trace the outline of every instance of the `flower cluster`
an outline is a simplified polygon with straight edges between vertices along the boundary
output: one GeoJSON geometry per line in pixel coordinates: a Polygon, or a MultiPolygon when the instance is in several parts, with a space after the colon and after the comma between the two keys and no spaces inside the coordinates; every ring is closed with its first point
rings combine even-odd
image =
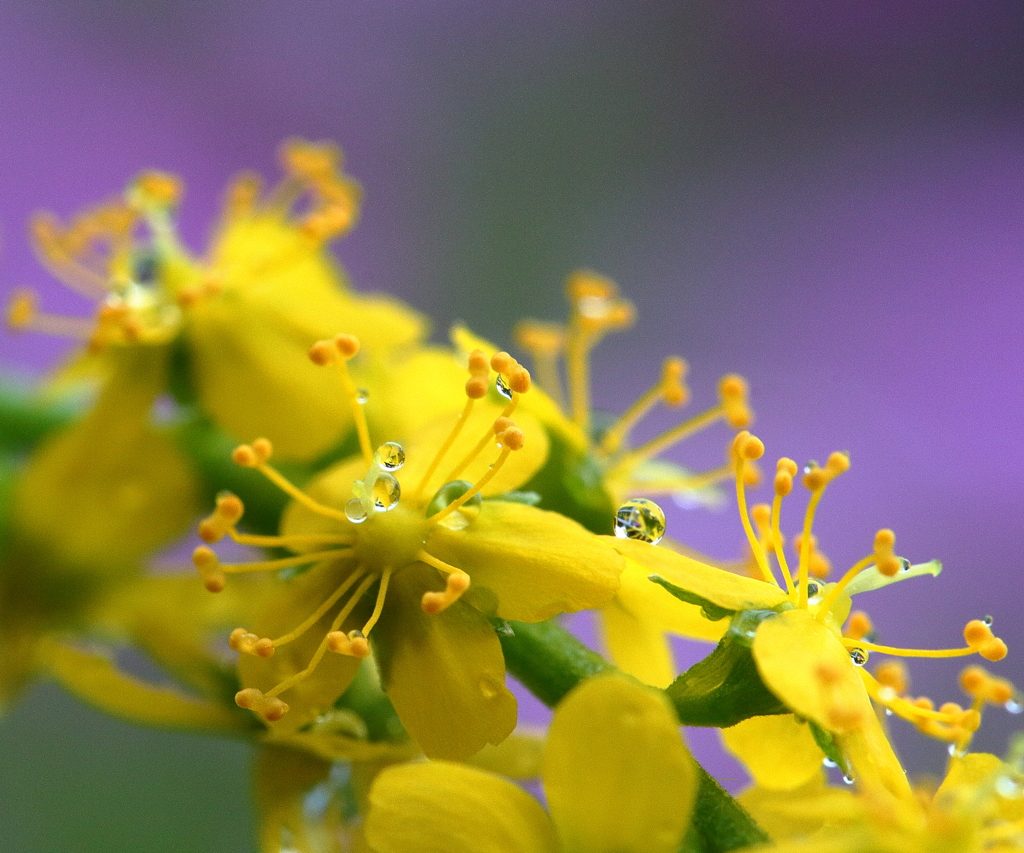
{"type": "Polygon", "coordinates": [[[635,426],[658,404],[676,410],[689,402],[686,361],[671,355],[653,385],[617,419],[604,419],[592,409],[590,353],[605,334],[631,326],[636,312],[611,281],[588,270],[569,275],[566,324],[522,320],[510,333],[533,367],[460,325],[445,346],[428,343],[425,319],[395,299],[351,290],[328,247],[357,219],[360,194],[332,146],[291,140],[280,150],[284,178],[267,192],[253,174],[234,180],[205,253],[188,250],[174,225],[182,183],[159,171],[140,174],[122,195],[65,223],[40,215],[31,229],[40,258],[59,280],[95,303],[89,320],[46,313],[33,290],[15,291],[7,311],[10,329],[75,337],[81,345],[32,398],[5,391],[0,416],[23,426],[4,431],[3,550],[0,554],[0,701],[12,703],[33,677],[47,676],[103,711],[134,722],[243,738],[255,747],[260,848],[271,851],[698,851],[705,850],[1024,851],[1024,745],[1004,759],[970,750],[986,705],[1022,709],[1013,683],[973,663],[959,674],[965,705],[911,695],[904,658],[980,657],[997,665],[1009,652],[988,618],[965,623],[962,646],[933,650],[882,644],[854,597],[909,579],[940,575],[938,560],[916,563],[896,553],[894,532],[878,530],[867,553],[834,581],[813,527],[824,492],[851,464],[843,452],[802,468],[785,456],[776,462],[769,503],[748,504],[766,447],[753,433],[747,383],[736,374],[718,380],[718,401],[641,445],[630,441],[635,426]],[[734,564],[715,561],[668,537],[658,496],[671,495],[696,508],[720,502],[731,481],[740,523],[726,549],[747,550],[734,564]],[[751,787],[734,800],[691,757],[679,725],[714,727],[750,774],[751,787]],[[892,744],[890,726],[901,720],[949,746],[950,762],[942,784],[928,788],[909,778],[892,744]],[[661,457],[694,432],[726,429],[722,465],[700,472],[661,457]],[[507,671],[555,711],[548,733],[521,725],[507,671]],[[604,654],[586,647],[557,623],[561,613],[596,612],[604,654]],[[189,571],[156,571],[153,557],[190,535],[200,538],[189,571]],[[780,512],[799,482],[809,495],[798,533],[786,542],[780,512]],[[667,635],[712,645],[700,662],[679,673],[667,635]],[[145,652],[167,677],[159,683],[119,665],[124,648],[145,652]],[[547,810],[521,784],[543,780],[547,810]]]}

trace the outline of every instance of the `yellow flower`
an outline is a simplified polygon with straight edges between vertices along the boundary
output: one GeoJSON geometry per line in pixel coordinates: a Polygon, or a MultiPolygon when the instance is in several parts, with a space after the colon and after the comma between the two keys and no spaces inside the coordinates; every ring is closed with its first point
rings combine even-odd
{"type": "Polygon", "coordinates": [[[232,635],[232,646],[241,651],[239,704],[254,710],[279,729],[294,731],[333,706],[368,653],[371,632],[384,686],[408,732],[429,757],[464,758],[505,737],[516,724],[516,701],[504,684],[504,664],[498,640],[488,618],[532,622],[606,602],[615,593],[623,559],[607,544],[569,519],[501,496],[528,480],[547,456],[542,430],[527,413],[516,427],[511,417],[530,384],[529,374],[506,353],[470,355],[465,407],[455,421],[427,427],[403,447],[390,441],[373,449],[359,396],[346,365],[359,349],[355,338],[344,335],[315,345],[309,354],[318,365],[336,364],[357,426],[362,456],[325,471],[302,492],[268,464],[272,446],[264,438],[236,449],[235,461],[260,471],[295,499],[284,516],[281,536],[251,536],[235,531],[244,508],[234,495],[221,496],[215,513],[200,526],[201,536],[211,544],[227,534],[242,544],[287,547],[298,556],[227,566],[206,546],[197,550],[193,560],[212,592],[224,587],[225,573],[312,566],[307,572],[284,582],[280,596],[258,616],[251,630],[239,628],[232,635]]]}
{"type": "MultiPolygon", "coordinates": [[[[979,710],[945,706],[937,710],[924,701],[911,701],[870,675],[864,666],[871,653],[916,657],[951,657],[975,654],[997,661],[1006,655],[1006,646],[980,619],[969,622],[964,630],[965,648],[938,650],[903,649],[880,645],[865,639],[872,627],[865,614],[855,613],[848,619],[852,595],[920,575],[937,575],[942,567],[936,561],[916,566],[894,555],[895,535],[886,529],[876,534],[873,552],[858,562],[836,583],[825,584],[812,577],[812,564],[823,562],[812,533],[813,518],[827,485],[850,466],[845,454],[833,453],[823,468],[813,463],[805,469],[803,480],[811,495],[796,548],[800,558],[792,571],[784,552],[780,518],[782,500],[791,491],[798,468],[791,459],[779,459],[774,484],[775,496],[772,506],[756,507],[751,521],[745,498],[745,467],[765,452],[761,441],[744,430],[734,440],[733,453],[737,500],[743,525],[763,580],[734,575],[669,551],[635,541],[613,540],[622,554],[656,575],[660,583],[686,602],[682,606],[716,619],[732,616],[729,634],[733,641],[749,643],[763,683],[796,714],[830,733],[861,783],[880,786],[899,796],[910,795],[905,775],[872,708],[871,699],[932,734],[959,743],[980,724],[979,710]],[[769,557],[774,556],[783,581],[777,581],[769,557]]],[[[757,750],[757,736],[734,740],[733,749],[742,750],[741,739],[757,750]]]]}
{"type": "Polygon", "coordinates": [[[510,782],[467,766],[439,761],[388,768],[378,777],[371,791],[365,836],[374,853],[415,853],[440,850],[462,853],[676,853],[688,826],[697,788],[696,767],[680,737],[675,715],[662,695],[617,675],[601,675],[584,682],[569,694],[555,712],[544,755],[542,772],[550,818],[534,798],[510,782]]]}
{"type": "Polygon", "coordinates": [[[65,380],[109,374],[110,354],[126,347],[151,347],[161,358],[187,362],[187,372],[201,405],[225,431],[237,436],[263,434],[272,437],[282,455],[309,459],[334,444],[351,424],[344,401],[338,400],[323,376],[301,370],[308,343],[343,326],[361,334],[368,350],[384,355],[422,339],[426,325],[418,315],[391,298],[358,296],[345,290],[343,276],[327,249],[327,243],[349,230],[357,215],[359,191],[340,171],[340,156],[334,147],[293,141],[281,147],[286,179],[263,197],[258,177],[244,174],[230,186],[221,219],[204,257],[195,257],[182,246],[172,217],[182,190],[176,177],[154,172],[144,173],[129,188],[124,198],[85,213],[65,227],[49,216],[37,217],[32,228],[40,257],[61,281],[98,304],[94,320],[56,316],[38,310],[34,293],[21,290],[10,304],[9,324],[86,341],[86,352],[64,373],[65,380]]]}

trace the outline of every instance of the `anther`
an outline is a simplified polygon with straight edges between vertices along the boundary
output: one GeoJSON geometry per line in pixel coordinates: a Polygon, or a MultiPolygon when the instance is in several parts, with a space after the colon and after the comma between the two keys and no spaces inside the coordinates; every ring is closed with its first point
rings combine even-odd
{"type": "Polygon", "coordinates": [[[206,589],[211,592],[219,592],[223,590],[226,584],[226,579],[217,556],[210,548],[203,546],[198,546],[193,553],[192,560],[202,579],[206,589]]]}
{"type": "Polygon", "coordinates": [[[143,206],[171,207],[177,203],[181,194],[181,183],[179,179],[166,173],[151,171],[142,173],[136,180],[132,188],[132,196],[143,206]]]}
{"type": "Polygon", "coordinates": [[[507,352],[501,351],[491,356],[490,363],[491,369],[500,374],[508,374],[517,364],[516,360],[507,352]]]}
{"type": "Polygon", "coordinates": [[[235,694],[235,702],[241,708],[254,711],[269,722],[275,722],[281,719],[289,710],[289,706],[284,702],[276,697],[267,696],[261,691],[255,688],[246,688],[235,694]]]}
{"type": "Polygon", "coordinates": [[[894,691],[898,695],[905,695],[909,685],[909,680],[906,666],[897,661],[886,661],[879,665],[874,674],[880,684],[894,691]]]}
{"type": "Polygon", "coordinates": [[[509,450],[514,451],[520,450],[524,445],[524,434],[521,429],[513,425],[509,427],[497,436],[499,443],[503,447],[509,450]]]}
{"type": "Polygon", "coordinates": [[[465,394],[471,399],[480,399],[487,395],[489,386],[487,378],[479,376],[472,376],[465,382],[465,394]]]}
{"type": "Polygon", "coordinates": [[[761,458],[764,452],[764,445],[762,441],[748,431],[744,430],[736,435],[733,442],[733,448],[734,452],[739,459],[746,460],[755,460],[761,458]]]}
{"type": "Polygon", "coordinates": [[[242,502],[236,495],[228,493],[217,496],[216,507],[213,513],[199,524],[198,531],[201,539],[206,542],[212,544],[217,542],[227,534],[241,518],[244,512],[244,506],[242,502]]]}
{"type": "Polygon", "coordinates": [[[334,344],[341,356],[345,359],[350,359],[358,353],[360,348],[360,342],[355,336],[348,334],[338,334],[334,339],[334,344]]]}
{"type": "Polygon", "coordinates": [[[37,298],[35,292],[26,288],[17,290],[12,296],[8,305],[7,318],[8,326],[13,330],[21,330],[27,328],[32,322],[37,312],[37,298]]]}
{"type": "Polygon", "coordinates": [[[361,631],[353,630],[346,633],[340,630],[327,633],[327,645],[329,650],[335,653],[360,658],[364,658],[369,655],[370,649],[368,641],[361,631]]]}
{"type": "Polygon", "coordinates": [[[738,429],[743,429],[751,423],[753,416],[748,406],[747,397],[748,390],[746,381],[738,375],[731,374],[724,377],[719,384],[719,394],[724,413],[724,417],[729,426],[738,429]]]}
{"type": "Polygon", "coordinates": [[[338,351],[333,341],[325,340],[321,340],[313,344],[308,351],[308,356],[313,363],[319,366],[326,366],[335,362],[338,354],[338,351]]]}
{"type": "Polygon", "coordinates": [[[688,366],[686,362],[681,358],[673,356],[665,359],[663,363],[661,381],[661,396],[664,403],[670,407],[678,407],[684,405],[688,400],[690,395],[684,381],[688,366]]]}
{"type": "Polygon", "coordinates": [[[508,384],[513,392],[521,394],[525,393],[531,388],[531,377],[529,371],[519,365],[516,369],[512,370],[508,378],[508,384]]]}
{"type": "Polygon", "coordinates": [[[496,436],[498,436],[510,427],[514,426],[514,422],[512,418],[502,416],[497,418],[494,422],[493,427],[493,431],[496,436]]]}
{"type": "Polygon", "coordinates": [[[442,592],[429,592],[422,594],[421,605],[423,611],[429,615],[435,615],[445,610],[461,597],[470,586],[470,576],[464,572],[458,571],[447,575],[446,582],[446,589],[442,592]]]}
{"type": "Polygon", "coordinates": [[[518,346],[531,353],[542,355],[554,356],[561,352],[565,344],[565,328],[559,324],[530,321],[521,321],[514,326],[513,337],[518,346]]]}
{"type": "Polygon", "coordinates": [[[842,633],[845,638],[856,640],[861,640],[871,633],[873,629],[873,625],[869,616],[863,611],[854,611],[850,616],[846,628],[842,633]]]}
{"type": "Polygon", "coordinates": [[[793,478],[796,474],[798,469],[796,463],[791,459],[783,457],[778,460],[774,482],[774,493],[780,497],[784,497],[790,494],[793,484],[793,478]]]}
{"type": "MultiPolygon", "coordinates": [[[[831,561],[818,548],[818,542],[817,537],[811,534],[808,541],[809,545],[807,558],[809,575],[819,578],[826,578],[831,572],[831,561]]],[[[802,552],[803,533],[794,536],[793,544],[798,554],[802,552]]]]}
{"type": "Polygon", "coordinates": [[[232,452],[231,457],[233,462],[242,467],[255,467],[258,463],[258,456],[252,446],[243,444],[236,447],[232,452]]]}
{"type": "Polygon", "coordinates": [[[874,558],[876,567],[880,573],[888,577],[893,577],[899,572],[903,565],[903,561],[895,555],[893,549],[895,542],[895,533],[889,529],[880,529],[876,534],[874,542],[874,558]]]}

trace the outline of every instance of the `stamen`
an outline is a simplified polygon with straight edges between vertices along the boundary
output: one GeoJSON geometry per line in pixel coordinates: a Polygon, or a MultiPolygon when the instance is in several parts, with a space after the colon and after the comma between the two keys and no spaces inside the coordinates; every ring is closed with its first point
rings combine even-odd
{"type": "Polygon", "coordinates": [[[88,340],[93,330],[93,323],[85,319],[47,313],[39,310],[35,292],[28,288],[15,291],[8,304],[7,325],[13,331],[29,330],[57,337],[67,337],[79,340],[88,340]]]}
{"type": "Polygon", "coordinates": [[[677,357],[669,357],[664,362],[659,380],[624,413],[606,433],[598,449],[600,454],[611,455],[617,451],[625,437],[636,423],[660,400],[670,407],[682,406],[689,399],[689,392],[684,383],[684,379],[687,368],[686,361],[677,357]]]}
{"type": "Polygon", "coordinates": [[[413,501],[418,502],[422,492],[449,450],[460,434],[472,411],[475,401],[484,397],[488,389],[489,367],[487,357],[482,350],[477,349],[470,352],[468,367],[471,374],[465,385],[467,400],[463,410],[458,416],[448,436],[441,445],[413,493],[413,501]]]}
{"type": "Polygon", "coordinates": [[[383,609],[390,580],[393,573],[392,569],[388,568],[383,571],[377,596],[373,612],[361,630],[361,634],[364,639],[368,637],[379,619],[383,609]]]}
{"type": "Polygon", "coordinates": [[[241,445],[235,448],[232,454],[233,461],[240,466],[255,468],[288,495],[314,512],[338,520],[349,521],[344,513],[331,507],[321,504],[297,487],[275,469],[266,463],[272,454],[272,446],[268,439],[258,439],[251,445],[241,445]]]}
{"type": "Polygon", "coordinates": [[[514,327],[513,337],[518,346],[530,353],[538,375],[538,384],[552,399],[561,412],[566,412],[565,399],[558,373],[557,360],[565,349],[566,329],[560,324],[522,321],[514,327]]]}
{"type": "Polygon", "coordinates": [[[356,427],[364,463],[369,467],[373,461],[373,449],[370,442],[369,431],[359,392],[348,369],[347,362],[358,353],[360,346],[358,339],[352,335],[340,334],[331,341],[319,341],[310,348],[309,355],[311,361],[319,366],[324,366],[333,362],[338,365],[344,391],[349,400],[354,422],[356,427]]]}
{"type": "Polygon", "coordinates": [[[318,562],[323,560],[343,558],[351,554],[351,549],[347,547],[307,553],[279,559],[247,563],[223,564],[212,550],[205,546],[199,546],[194,551],[192,557],[193,562],[203,579],[208,591],[217,592],[222,590],[225,582],[224,573],[244,573],[274,571],[283,568],[318,562]]]}
{"type": "Polygon", "coordinates": [[[756,562],[765,581],[778,585],[771,571],[764,549],[755,533],[748,513],[745,493],[744,470],[747,462],[758,459],[764,454],[764,444],[745,429],[736,435],[732,446],[735,470],[736,496],[742,524],[756,562]]]}
{"type": "Polygon", "coordinates": [[[846,639],[858,641],[871,634],[873,630],[873,624],[869,616],[863,611],[854,611],[850,616],[842,635],[846,639]]]}
{"type": "Polygon", "coordinates": [[[997,661],[1005,657],[1007,650],[1006,644],[1001,639],[994,637],[989,626],[978,620],[971,620],[964,629],[964,637],[967,644],[967,648],[934,650],[903,649],[879,645],[862,640],[843,639],[844,645],[851,647],[855,646],[866,650],[905,657],[939,658],[965,656],[977,653],[988,660],[997,661]]]}
{"type": "MultiPolygon", "coordinates": [[[[95,236],[90,235],[79,241],[79,245],[72,245],[72,230],[64,231],[55,218],[48,214],[41,214],[30,220],[30,234],[42,262],[63,284],[92,300],[102,299],[109,290],[109,276],[102,272],[89,268],[76,257],[95,236]]],[[[84,216],[76,224],[78,230],[87,221],[84,216]]]]}
{"type": "Polygon", "coordinates": [[[791,459],[783,457],[777,461],[776,474],[774,481],[774,495],[771,513],[771,533],[775,548],[775,552],[786,587],[791,600],[795,598],[795,586],[785,553],[785,541],[781,531],[781,511],[782,499],[792,492],[793,479],[797,471],[797,464],[791,459]]]}
{"type": "Polygon", "coordinates": [[[812,493],[806,510],[799,548],[799,596],[798,607],[807,608],[807,588],[812,547],[811,534],[814,517],[818,504],[828,484],[836,477],[849,468],[849,458],[846,454],[834,452],[829,457],[824,468],[811,464],[805,472],[804,484],[812,493]]]}
{"type": "Polygon", "coordinates": [[[524,436],[521,430],[513,425],[507,426],[500,422],[508,419],[499,418],[495,423],[495,430],[500,425],[505,428],[496,436],[502,449],[498,458],[476,484],[449,505],[428,518],[428,524],[435,524],[448,515],[457,510],[482,490],[498,472],[505,462],[511,452],[521,449],[524,443],[524,436]]]}
{"type": "Polygon", "coordinates": [[[446,589],[442,592],[427,592],[423,594],[421,601],[421,609],[429,615],[436,615],[444,611],[459,599],[468,589],[470,585],[470,576],[464,572],[459,571],[446,576],[446,589]]]}

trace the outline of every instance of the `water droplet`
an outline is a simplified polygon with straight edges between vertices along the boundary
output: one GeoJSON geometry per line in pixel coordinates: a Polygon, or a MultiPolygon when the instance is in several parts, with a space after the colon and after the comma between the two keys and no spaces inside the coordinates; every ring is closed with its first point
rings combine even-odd
{"type": "Polygon", "coordinates": [[[824,588],[824,584],[814,579],[809,579],[807,585],[807,592],[808,602],[812,604],[818,603],[820,601],[824,588]]]}
{"type": "Polygon", "coordinates": [[[808,475],[812,471],[820,467],[819,463],[815,460],[811,460],[805,464],[803,468],[803,473],[808,475]]]}
{"type": "Polygon", "coordinates": [[[950,743],[948,747],[948,754],[952,757],[963,757],[966,753],[966,749],[959,748],[956,743],[950,743]]]}
{"type": "Polygon", "coordinates": [[[985,615],[981,620],[985,625],[990,626],[994,623],[994,618],[990,615],[985,615]]]}
{"type": "MultiPolygon", "coordinates": [[[[428,517],[444,509],[472,488],[472,484],[464,480],[453,480],[441,486],[431,499],[426,509],[426,513],[428,517]]],[[[472,509],[482,506],[482,498],[478,492],[464,504],[461,509],[472,509]]]]}
{"type": "Polygon", "coordinates": [[[1011,714],[1021,714],[1024,709],[1024,701],[1022,701],[1022,697],[1018,695],[1004,703],[1004,709],[1011,714]]]}
{"type": "Polygon", "coordinates": [[[855,666],[861,667],[865,665],[869,658],[868,652],[860,648],[852,648],[849,653],[851,659],[855,666]]]}
{"type": "Polygon", "coordinates": [[[363,404],[367,403],[369,398],[369,391],[364,388],[358,388],[357,391],[357,399],[358,403],[363,404]]]}
{"type": "Polygon", "coordinates": [[[479,682],[479,688],[482,695],[485,699],[492,699],[498,696],[499,692],[499,688],[491,678],[484,676],[479,682]]]}
{"type": "Polygon", "coordinates": [[[665,534],[666,522],[663,510],[653,501],[641,498],[627,501],[617,509],[614,521],[614,532],[617,537],[640,540],[653,544],[659,543],[665,534]]]}
{"type": "Polygon", "coordinates": [[[365,639],[365,636],[363,632],[357,629],[354,629],[349,631],[347,635],[350,640],[365,639]]]}
{"type": "Polygon", "coordinates": [[[911,570],[912,566],[911,562],[907,558],[902,558],[901,565],[901,570],[904,572],[908,572],[911,570]]]}
{"type": "Polygon", "coordinates": [[[996,793],[1001,797],[1005,799],[1009,799],[1018,798],[1024,796],[1024,782],[1016,779],[1008,775],[1000,775],[995,781],[994,785],[996,793]]]}
{"type": "Polygon", "coordinates": [[[391,511],[398,504],[401,494],[401,488],[397,479],[389,474],[383,473],[376,478],[371,489],[374,509],[379,512],[391,511]]]}
{"type": "Polygon", "coordinates": [[[853,785],[855,781],[855,777],[850,774],[844,774],[843,778],[843,782],[848,785],[853,785]]]}
{"type": "Polygon", "coordinates": [[[829,768],[834,768],[838,766],[838,763],[832,759],[826,756],[824,757],[822,762],[824,767],[829,768]]]}
{"type": "Polygon", "coordinates": [[[894,711],[890,708],[886,707],[885,712],[886,716],[892,716],[894,715],[894,711]]]}
{"type": "Polygon", "coordinates": [[[394,471],[400,469],[404,464],[406,460],[405,452],[402,446],[395,442],[386,442],[378,447],[376,453],[376,459],[381,468],[386,471],[394,471]]]}
{"type": "Polygon", "coordinates": [[[367,514],[361,501],[357,498],[353,498],[345,505],[344,512],[347,519],[351,522],[356,524],[364,522],[367,518],[367,514]]]}
{"type": "Polygon", "coordinates": [[[495,387],[499,394],[510,401],[513,395],[512,389],[508,385],[502,375],[498,373],[495,383],[495,387]]]}

